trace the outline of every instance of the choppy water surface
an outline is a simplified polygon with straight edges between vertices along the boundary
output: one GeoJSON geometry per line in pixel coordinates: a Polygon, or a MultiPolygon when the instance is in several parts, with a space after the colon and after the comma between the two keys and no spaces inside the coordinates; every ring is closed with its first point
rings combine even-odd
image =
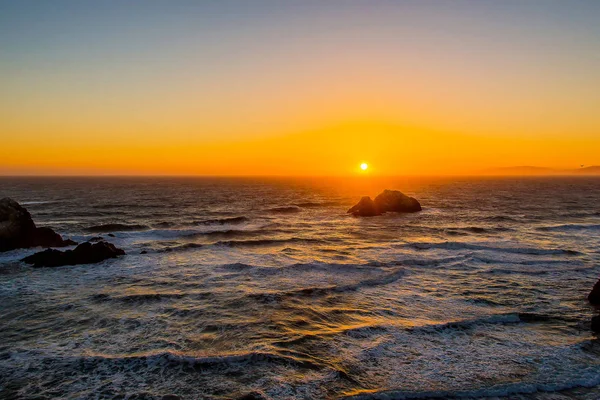
{"type": "Polygon", "coordinates": [[[304,179],[44,178],[1,178],[0,197],[10,196],[28,208],[39,226],[49,226],[79,242],[100,234],[126,251],[128,256],[98,264],[36,270],[17,261],[37,249],[0,253],[0,398],[156,398],[175,393],[185,398],[234,398],[255,391],[267,398],[415,398],[504,396],[529,399],[598,398],[600,391],[600,346],[588,328],[593,311],[584,299],[600,274],[600,180],[592,178],[504,179],[304,179]],[[357,219],[344,212],[363,195],[375,195],[385,188],[398,189],[421,200],[424,212],[357,219]]]}

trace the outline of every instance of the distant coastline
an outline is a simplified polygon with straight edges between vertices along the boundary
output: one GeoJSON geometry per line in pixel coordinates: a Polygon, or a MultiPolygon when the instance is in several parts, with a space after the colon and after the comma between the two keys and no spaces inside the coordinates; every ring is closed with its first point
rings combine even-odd
{"type": "Polygon", "coordinates": [[[552,176],[557,175],[561,176],[596,175],[600,175],[600,166],[595,166],[583,167],[575,169],[560,169],[532,166],[515,166],[513,167],[492,168],[480,171],[482,175],[492,175],[505,176],[510,175],[520,176],[524,175],[541,176],[552,176]]]}

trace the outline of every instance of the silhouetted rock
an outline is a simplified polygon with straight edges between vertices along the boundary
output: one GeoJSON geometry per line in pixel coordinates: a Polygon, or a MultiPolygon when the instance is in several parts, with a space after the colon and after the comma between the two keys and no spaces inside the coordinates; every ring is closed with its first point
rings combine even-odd
{"type": "Polygon", "coordinates": [[[408,213],[417,212],[422,210],[420,203],[414,198],[406,195],[399,191],[386,189],[375,198],[374,202],[379,212],[404,212],[408,213]]]}
{"type": "Polygon", "coordinates": [[[373,216],[380,215],[380,212],[378,211],[374,202],[369,196],[363,196],[359,202],[347,211],[347,212],[352,214],[356,216],[373,216]]]}
{"type": "Polygon", "coordinates": [[[114,234],[110,233],[109,232],[107,236],[115,238],[114,237],[116,236],[114,234]]]}
{"type": "Polygon", "coordinates": [[[89,242],[96,242],[104,240],[103,237],[99,236],[94,236],[96,237],[93,237],[87,240],[89,242]]]}
{"type": "Polygon", "coordinates": [[[600,333],[600,315],[592,317],[591,322],[591,330],[596,333],[600,333]]]}
{"type": "Polygon", "coordinates": [[[147,252],[148,251],[144,250],[139,253],[141,254],[147,254],[147,252]]]}
{"type": "Polygon", "coordinates": [[[82,243],[73,250],[61,251],[53,249],[48,249],[44,251],[36,253],[30,256],[23,258],[22,261],[31,264],[35,267],[55,267],[67,265],[71,265],[97,263],[110,258],[114,258],[120,255],[125,255],[125,252],[121,249],[116,248],[113,244],[103,241],[93,244],[89,242],[82,243]]]}
{"type": "Polygon", "coordinates": [[[78,244],[70,240],[63,240],[62,237],[51,229],[46,227],[37,228],[34,223],[29,212],[15,201],[9,198],[4,198],[0,200],[0,252],[21,248],[40,247],[63,247],[78,244]]]}
{"type": "Polygon", "coordinates": [[[600,305],[600,280],[598,280],[592,289],[588,296],[588,299],[591,304],[596,305],[600,305]]]}
{"type": "Polygon", "coordinates": [[[421,211],[422,209],[420,204],[417,200],[398,191],[389,190],[385,190],[373,200],[369,196],[362,197],[360,201],[354,206],[347,211],[356,216],[375,216],[387,212],[405,212],[409,213],[421,211]]]}

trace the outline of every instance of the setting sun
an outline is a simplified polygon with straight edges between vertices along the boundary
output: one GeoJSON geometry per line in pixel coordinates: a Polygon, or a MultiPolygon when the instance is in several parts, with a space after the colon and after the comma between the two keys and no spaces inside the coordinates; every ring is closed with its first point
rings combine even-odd
{"type": "Polygon", "coordinates": [[[362,163],[360,166],[361,170],[366,171],[368,168],[368,164],[366,163],[362,163]]]}

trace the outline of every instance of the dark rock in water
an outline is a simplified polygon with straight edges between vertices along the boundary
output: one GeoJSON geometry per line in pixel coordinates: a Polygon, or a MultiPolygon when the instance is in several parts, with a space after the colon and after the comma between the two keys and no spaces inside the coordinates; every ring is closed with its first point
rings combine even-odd
{"type": "Polygon", "coordinates": [[[9,198],[4,198],[0,200],[0,252],[21,248],[27,248],[40,246],[45,247],[63,247],[78,244],[70,240],[63,240],[62,237],[51,229],[46,227],[37,228],[34,223],[29,212],[15,201],[9,198]]]}
{"type": "Polygon", "coordinates": [[[116,248],[113,244],[103,241],[94,244],[87,242],[81,244],[73,250],[62,251],[51,249],[36,253],[30,256],[23,258],[22,261],[31,264],[35,267],[55,267],[67,265],[71,265],[97,263],[110,258],[114,258],[120,255],[125,255],[125,252],[121,249],[116,248]]]}
{"type": "Polygon", "coordinates": [[[592,289],[588,296],[588,300],[591,304],[596,305],[600,305],[600,280],[598,280],[592,289]]]}
{"type": "Polygon", "coordinates": [[[368,196],[363,196],[357,204],[348,210],[348,212],[356,216],[375,216],[382,214],[378,210],[373,200],[368,196]]]}
{"type": "Polygon", "coordinates": [[[147,252],[148,251],[144,250],[139,253],[141,254],[147,254],[147,252]]]}
{"type": "Polygon", "coordinates": [[[596,333],[600,333],[600,315],[592,317],[591,322],[591,327],[592,331],[596,333]]]}
{"type": "Polygon", "coordinates": [[[348,210],[348,213],[351,213],[356,216],[372,216],[379,215],[386,212],[404,212],[408,213],[417,212],[422,210],[420,203],[414,198],[407,196],[399,191],[389,190],[386,189],[373,200],[367,196],[363,197],[357,204],[348,210]]]}
{"type": "Polygon", "coordinates": [[[114,237],[116,236],[114,234],[110,233],[109,232],[107,236],[115,238],[114,237]]]}
{"type": "Polygon", "coordinates": [[[408,213],[421,211],[422,209],[420,203],[414,198],[408,196],[399,191],[391,190],[386,189],[374,199],[374,203],[380,212],[406,212],[408,213]]]}
{"type": "Polygon", "coordinates": [[[99,236],[94,236],[96,237],[93,237],[87,240],[89,242],[96,242],[104,240],[103,237],[99,236]]]}

